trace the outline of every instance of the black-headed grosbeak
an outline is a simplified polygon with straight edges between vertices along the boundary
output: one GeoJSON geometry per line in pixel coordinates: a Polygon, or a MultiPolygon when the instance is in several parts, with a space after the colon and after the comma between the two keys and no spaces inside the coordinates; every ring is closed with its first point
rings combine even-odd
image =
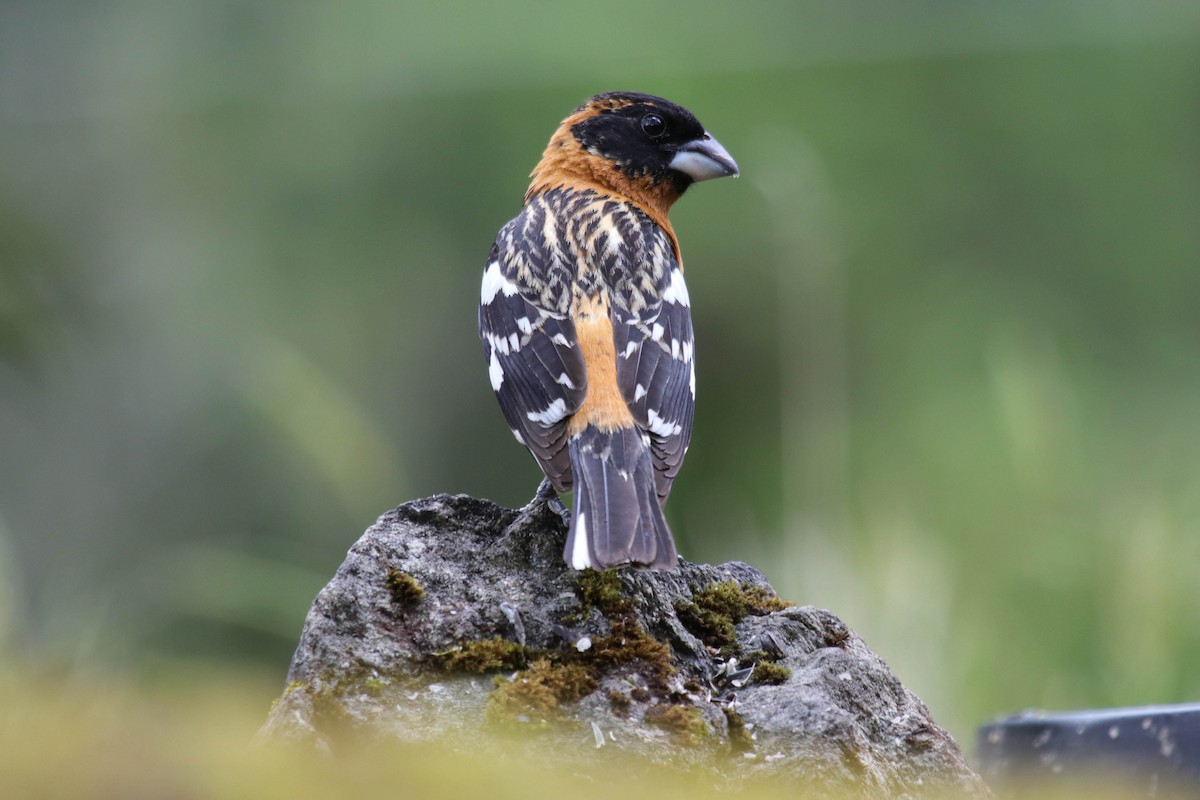
{"type": "Polygon", "coordinates": [[[693,182],[739,174],[735,161],[688,110],[656,96],[615,91],[591,98],[561,123],[532,174],[523,212],[500,230],[483,273],[479,325],[492,386],[515,437],[529,449],[546,475],[534,502],[574,490],[574,503],[564,557],[575,569],[639,565],[668,570],[677,566],[676,549],[662,510],[688,448],[695,398],[694,350],[689,304],[678,243],[667,210],[693,182]]]}

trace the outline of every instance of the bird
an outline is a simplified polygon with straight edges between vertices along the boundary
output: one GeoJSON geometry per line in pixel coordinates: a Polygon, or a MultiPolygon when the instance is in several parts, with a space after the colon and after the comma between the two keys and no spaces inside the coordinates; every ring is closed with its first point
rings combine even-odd
{"type": "Polygon", "coordinates": [[[571,568],[604,570],[630,566],[669,571],[677,566],[677,549],[662,510],[688,450],[695,404],[695,357],[690,305],[679,244],[667,212],[693,183],[740,174],[735,160],[686,108],[654,95],[621,91],[598,94],[579,106],[556,129],[530,177],[521,212],[499,230],[483,270],[478,321],[491,386],[515,438],[531,452],[544,475],[530,507],[542,502],[567,516],[559,494],[573,493],[564,558],[571,568]]]}

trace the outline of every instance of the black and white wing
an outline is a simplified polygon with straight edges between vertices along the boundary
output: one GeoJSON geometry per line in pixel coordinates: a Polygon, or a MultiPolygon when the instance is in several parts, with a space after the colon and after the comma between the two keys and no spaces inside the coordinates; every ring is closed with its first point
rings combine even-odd
{"type": "Polygon", "coordinates": [[[636,314],[618,305],[614,305],[613,316],[618,384],[638,426],[648,435],[652,450],[656,490],[661,503],[666,501],[686,453],[692,429],[695,395],[694,346],[689,299],[682,271],[673,256],[668,256],[655,290],[644,295],[647,304],[636,314]]]}
{"type": "Polygon", "coordinates": [[[569,286],[551,275],[558,271],[556,247],[544,240],[542,231],[526,212],[501,230],[484,271],[478,321],[491,383],[505,417],[517,440],[526,446],[559,492],[570,491],[572,480],[566,433],[567,418],[578,409],[586,393],[586,369],[569,314],[569,286]]]}

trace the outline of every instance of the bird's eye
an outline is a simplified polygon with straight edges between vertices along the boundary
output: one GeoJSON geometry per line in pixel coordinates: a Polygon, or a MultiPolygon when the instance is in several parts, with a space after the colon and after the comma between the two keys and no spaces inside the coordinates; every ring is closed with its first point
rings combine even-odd
{"type": "Polygon", "coordinates": [[[655,139],[665,136],[667,132],[667,127],[665,122],[659,115],[652,113],[644,115],[641,121],[641,128],[650,138],[655,139]]]}

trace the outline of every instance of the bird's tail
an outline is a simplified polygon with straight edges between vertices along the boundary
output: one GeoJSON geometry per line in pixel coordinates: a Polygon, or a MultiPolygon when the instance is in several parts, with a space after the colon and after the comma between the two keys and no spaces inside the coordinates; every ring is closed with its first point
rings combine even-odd
{"type": "Polygon", "coordinates": [[[569,451],[574,479],[574,497],[572,518],[564,556],[573,568],[607,569],[624,565],[639,565],[661,570],[675,569],[677,560],[676,550],[656,492],[650,447],[644,433],[632,427],[613,431],[603,431],[589,424],[584,430],[570,439],[569,451]]]}

